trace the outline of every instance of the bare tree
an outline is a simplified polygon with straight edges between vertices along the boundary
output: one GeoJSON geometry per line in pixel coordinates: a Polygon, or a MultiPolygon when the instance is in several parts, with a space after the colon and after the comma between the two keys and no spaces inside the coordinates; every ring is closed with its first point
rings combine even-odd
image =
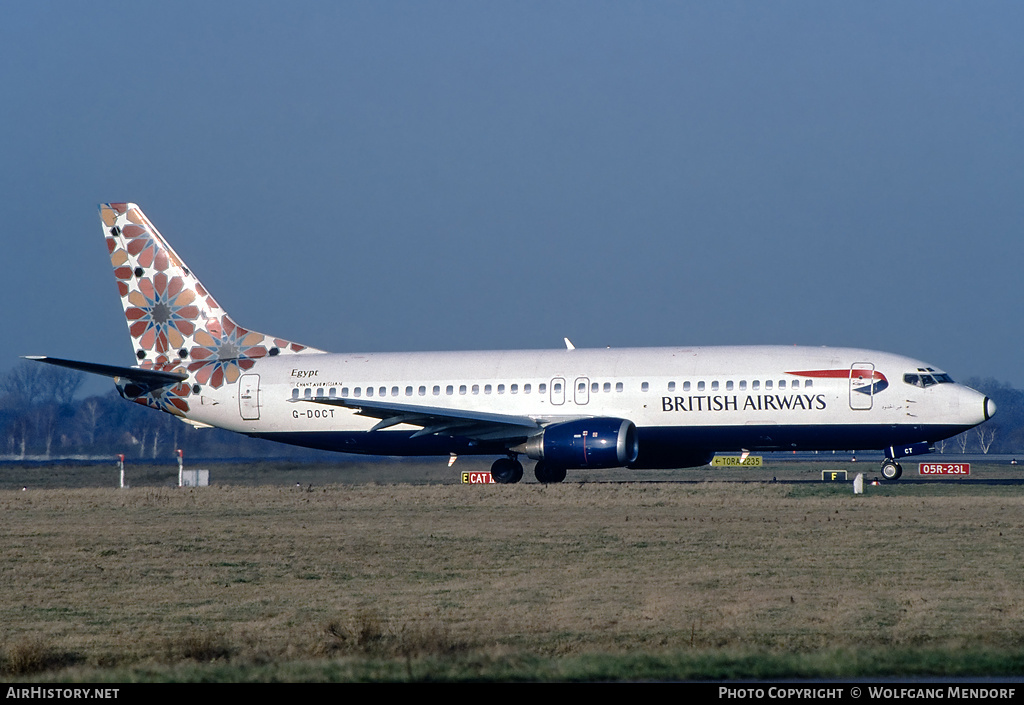
{"type": "Polygon", "coordinates": [[[17,451],[22,459],[25,457],[29,433],[30,422],[27,414],[21,413],[7,425],[8,441],[8,445],[9,451],[13,454],[17,451]]]}
{"type": "Polygon", "coordinates": [[[44,373],[45,367],[37,363],[24,361],[9,372],[0,383],[0,388],[10,403],[20,406],[26,406],[34,404],[43,398],[43,390],[45,386],[44,373]]]}
{"type": "Polygon", "coordinates": [[[153,438],[151,444],[152,449],[151,452],[151,458],[156,460],[157,456],[158,448],[162,429],[162,425],[158,423],[153,425],[152,429],[153,431],[153,438]]]}
{"type": "Polygon", "coordinates": [[[91,448],[95,443],[96,433],[99,425],[100,415],[100,406],[98,401],[94,396],[82,402],[76,412],[77,425],[82,431],[86,445],[91,448]]]}
{"type": "Polygon", "coordinates": [[[45,457],[50,458],[52,446],[57,426],[57,417],[58,417],[56,405],[52,403],[38,405],[34,410],[33,414],[36,430],[37,437],[41,437],[43,444],[45,457]]]}
{"type": "Polygon", "coordinates": [[[0,382],[0,394],[3,398],[2,405],[12,411],[16,418],[9,431],[10,446],[18,446],[23,457],[27,447],[41,448],[48,457],[52,453],[54,440],[60,440],[64,446],[68,443],[67,433],[62,433],[62,418],[72,413],[73,398],[83,381],[83,374],[74,370],[50,366],[31,361],[24,361],[9,372],[0,382]]]}
{"type": "Polygon", "coordinates": [[[997,427],[991,424],[983,424],[974,428],[974,433],[976,434],[979,445],[983,453],[987,454],[995,438],[997,427]]]}
{"type": "Polygon", "coordinates": [[[953,440],[960,449],[961,454],[965,454],[968,441],[968,436],[966,432],[956,435],[953,440]]]}
{"type": "Polygon", "coordinates": [[[83,373],[73,370],[61,367],[47,366],[43,376],[46,391],[58,404],[65,405],[72,403],[74,396],[83,383],[84,379],[83,373]]]}

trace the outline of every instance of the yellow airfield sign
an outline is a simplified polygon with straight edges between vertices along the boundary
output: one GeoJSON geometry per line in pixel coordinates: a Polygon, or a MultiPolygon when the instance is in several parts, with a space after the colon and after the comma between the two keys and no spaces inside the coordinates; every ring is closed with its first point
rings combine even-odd
{"type": "Polygon", "coordinates": [[[714,467],[761,467],[763,464],[761,456],[747,456],[746,458],[735,456],[716,456],[710,464],[714,467]]]}

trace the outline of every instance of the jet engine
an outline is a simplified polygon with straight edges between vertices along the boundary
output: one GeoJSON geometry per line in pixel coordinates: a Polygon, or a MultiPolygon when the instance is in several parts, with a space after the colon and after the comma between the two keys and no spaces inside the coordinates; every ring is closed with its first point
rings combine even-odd
{"type": "Polygon", "coordinates": [[[637,431],[633,422],[622,419],[600,417],[563,422],[548,426],[539,434],[530,438],[526,442],[514,449],[525,454],[532,459],[545,461],[549,466],[571,469],[623,467],[637,459],[638,452],[637,431]]]}

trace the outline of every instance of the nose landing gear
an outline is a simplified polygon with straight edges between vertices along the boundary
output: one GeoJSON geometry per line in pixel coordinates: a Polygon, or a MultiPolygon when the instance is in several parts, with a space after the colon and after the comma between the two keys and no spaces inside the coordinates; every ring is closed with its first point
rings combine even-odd
{"type": "Polygon", "coordinates": [[[900,464],[893,459],[887,458],[882,462],[881,469],[881,473],[883,478],[888,481],[896,481],[902,476],[902,468],[900,464]]]}

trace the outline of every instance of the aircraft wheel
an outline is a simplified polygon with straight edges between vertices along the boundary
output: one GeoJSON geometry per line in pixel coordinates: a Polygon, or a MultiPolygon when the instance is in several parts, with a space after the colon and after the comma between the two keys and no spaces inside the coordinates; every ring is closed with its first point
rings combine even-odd
{"type": "Polygon", "coordinates": [[[888,459],[882,462],[881,473],[884,479],[890,481],[896,481],[902,476],[902,468],[898,462],[888,459]]]}
{"type": "Polygon", "coordinates": [[[559,483],[565,480],[566,474],[565,468],[556,467],[550,466],[543,461],[538,461],[535,467],[535,475],[538,481],[542,483],[559,483]]]}
{"type": "Polygon", "coordinates": [[[491,469],[492,477],[496,483],[503,484],[513,484],[518,482],[522,479],[523,473],[523,468],[521,463],[512,458],[500,458],[493,463],[491,469]]]}

